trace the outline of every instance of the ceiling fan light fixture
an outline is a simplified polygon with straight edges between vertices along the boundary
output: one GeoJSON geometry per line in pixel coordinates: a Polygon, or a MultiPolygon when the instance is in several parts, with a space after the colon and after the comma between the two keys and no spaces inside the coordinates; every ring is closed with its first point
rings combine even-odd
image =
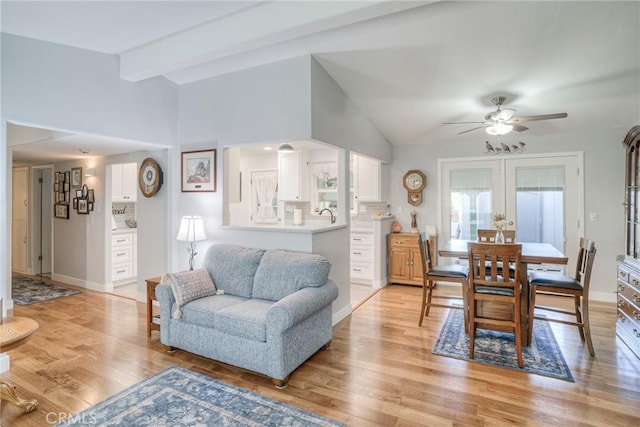
{"type": "Polygon", "coordinates": [[[291,153],[295,152],[295,151],[294,147],[287,143],[284,143],[279,146],[278,151],[280,153],[291,153]]]}
{"type": "Polygon", "coordinates": [[[501,123],[497,123],[493,125],[486,128],[486,132],[490,135],[497,136],[505,135],[509,133],[513,130],[513,126],[508,124],[501,123]]]}

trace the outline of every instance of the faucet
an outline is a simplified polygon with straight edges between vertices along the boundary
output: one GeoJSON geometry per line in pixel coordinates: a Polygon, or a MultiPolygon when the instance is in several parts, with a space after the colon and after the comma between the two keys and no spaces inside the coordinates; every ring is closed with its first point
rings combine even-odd
{"type": "Polygon", "coordinates": [[[336,220],[336,219],[331,209],[325,208],[319,212],[319,216],[320,214],[321,216],[324,211],[328,211],[330,213],[331,217],[330,222],[331,220],[331,224],[334,224],[336,220]]]}

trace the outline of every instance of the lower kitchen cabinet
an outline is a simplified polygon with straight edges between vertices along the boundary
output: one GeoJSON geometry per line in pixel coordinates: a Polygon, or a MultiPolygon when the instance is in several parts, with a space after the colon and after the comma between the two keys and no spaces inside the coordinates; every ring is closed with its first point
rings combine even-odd
{"type": "MultiPolygon", "coordinates": [[[[419,243],[421,236],[419,233],[390,233],[388,236],[388,272],[389,283],[403,284],[419,286],[423,286],[423,277],[419,243]]],[[[429,239],[433,254],[437,246],[436,236],[430,236],[429,239]]]]}

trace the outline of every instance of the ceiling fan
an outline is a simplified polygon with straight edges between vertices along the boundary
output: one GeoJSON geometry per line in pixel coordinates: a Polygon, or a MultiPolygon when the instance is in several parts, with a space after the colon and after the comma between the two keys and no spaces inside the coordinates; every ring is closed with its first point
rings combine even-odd
{"type": "Polygon", "coordinates": [[[482,125],[457,133],[462,134],[478,129],[485,128],[487,133],[491,135],[504,135],[509,133],[514,130],[521,133],[529,128],[521,125],[520,123],[531,121],[555,119],[565,118],[569,115],[566,113],[558,113],[541,115],[514,117],[516,110],[512,109],[502,108],[502,105],[506,99],[504,96],[496,96],[490,100],[498,109],[485,115],[485,121],[479,122],[447,122],[442,124],[480,124],[482,125]]]}

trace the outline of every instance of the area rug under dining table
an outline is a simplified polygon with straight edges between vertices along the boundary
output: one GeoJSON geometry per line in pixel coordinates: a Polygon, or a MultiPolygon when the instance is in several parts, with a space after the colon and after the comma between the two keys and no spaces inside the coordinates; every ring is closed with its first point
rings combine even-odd
{"type": "Polygon", "coordinates": [[[536,322],[533,331],[532,344],[523,347],[524,368],[520,369],[517,364],[514,335],[510,333],[505,333],[478,328],[476,332],[475,351],[475,359],[469,359],[469,336],[464,330],[464,318],[462,310],[449,310],[447,317],[431,353],[499,367],[523,371],[573,382],[573,377],[568,367],[551,328],[547,322],[536,322]]]}
{"type": "Polygon", "coordinates": [[[68,418],[57,426],[151,426],[155,427],[166,426],[320,426],[334,427],[344,425],[332,420],[277,401],[248,390],[243,389],[177,366],[171,366],[130,387],[98,404],[68,418]]]}

